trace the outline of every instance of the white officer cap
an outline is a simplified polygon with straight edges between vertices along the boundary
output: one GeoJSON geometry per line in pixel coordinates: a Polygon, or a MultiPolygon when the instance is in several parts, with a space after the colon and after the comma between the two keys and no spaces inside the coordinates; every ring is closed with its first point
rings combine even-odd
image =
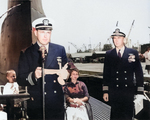
{"type": "Polygon", "coordinates": [[[111,36],[113,39],[113,36],[119,36],[126,37],[125,33],[121,32],[119,28],[116,28],[112,35],[111,36]]]}
{"type": "Polygon", "coordinates": [[[33,21],[32,23],[32,27],[36,29],[36,30],[40,29],[38,30],[52,30],[53,28],[53,26],[54,20],[53,20],[50,18],[44,17],[40,17],[42,18],[39,18],[33,21]]]}

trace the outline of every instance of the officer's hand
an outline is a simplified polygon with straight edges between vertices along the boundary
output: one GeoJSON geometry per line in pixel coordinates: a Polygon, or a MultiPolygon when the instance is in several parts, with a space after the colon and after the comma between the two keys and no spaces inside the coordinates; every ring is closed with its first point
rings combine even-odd
{"type": "Polygon", "coordinates": [[[59,84],[64,85],[65,83],[64,79],[63,79],[60,75],[57,79],[59,83],[59,84]]]}
{"type": "Polygon", "coordinates": [[[109,101],[108,94],[109,93],[104,93],[103,97],[104,101],[108,102],[109,101]]]}
{"type": "Polygon", "coordinates": [[[37,79],[42,77],[42,68],[41,67],[37,67],[35,71],[35,76],[37,79]]]}
{"type": "Polygon", "coordinates": [[[56,74],[58,75],[63,79],[67,79],[69,76],[69,74],[67,70],[68,64],[67,62],[61,70],[58,70],[60,71],[56,74]]]}

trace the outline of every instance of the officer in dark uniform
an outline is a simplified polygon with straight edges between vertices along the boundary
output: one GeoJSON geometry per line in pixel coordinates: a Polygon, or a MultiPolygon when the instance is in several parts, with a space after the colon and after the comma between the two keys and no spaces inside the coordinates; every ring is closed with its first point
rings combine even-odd
{"type": "MultiPolygon", "coordinates": [[[[59,69],[58,60],[57,62],[57,57],[61,57],[62,61],[62,66],[63,66],[67,63],[67,59],[66,54],[64,47],[50,42],[51,34],[53,27],[52,22],[51,24],[51,19],[44,17],[38,19],[34,21],[32,25],[34,29],[35,36],[37,37],[37,41],[36,43],[32,45],[23,52],[22,51],[20,57],[19,61],[18,74],[17,81],[20,86],[28,86],[28,91],[32,98],[28,102],[28,115],[30,119],[39,120],[39,119],[43,119],[42,108],[43,110],[42,99],[42,77],[41,73],[42,73],[41,69],[42,65],[42,56],[40,51],[39,50],[41,46],[44,46],[47,52],[47,56],[45,58],[45,68],[48,69],[59,69]]],[[[45,76],[45,115],[46,119],[51,120],[63,120],[64,118],[64,97],[62,89],[62,87],[57,80],[58,76],[57,74],[48,75],[50,74],[46,75],[45,76]]]]}
{"type": "Polygon", "coordinates": [[[133,101],[134,99],[134,95],[137,94],[142,94],[144,89],[143,86],[143,74],[141,65],[139,59],[138,53],[137,51],[130,48],[127,48],[124,44],[126,35],[117,28],[113,33],[111,36],[112,37],[115,48],[106,52],[105,60],[104,62],[103,81],[103,91],[104,93],[103,98],[105,102],[109,101],[111,106],[111,120],[132,120],[134,105],[133,101]]]}

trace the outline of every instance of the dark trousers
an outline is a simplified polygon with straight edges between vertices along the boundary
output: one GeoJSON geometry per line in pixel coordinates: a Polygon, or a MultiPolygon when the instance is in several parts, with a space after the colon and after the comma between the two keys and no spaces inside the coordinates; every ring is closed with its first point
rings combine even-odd
{"type": "MultiPolygon", "coordinates": [[[[57,111],[53,110],[55,111],[47,110],[45,112],[45,119],[48,120],[64,120],[64,110],[60,111],[57,111]]],[[[34,109],[33,107],[33,109],[29,108],[27,114],[28,112],[29,120],[43,120],[42,109],[38,108],[34,109]]]]}
{"type": "Polygon", "coordinates": [[[133,115],[134,111],[134,101],[133,103],[134,97],[134,91],[123,91],[119,90],[121,91],[116,91],[111,94],[110,97],[111,113],[111,120],[132,120],[132,118],[134,114],[133,115]]]}
{"type": "Polygon", "coordinates": [[[121,103],[112,103],[111,108],[111,120],[132,120],[133,114],[134,106],[133,102],[127,103],[125,103],[125,101],[121,103]]]}

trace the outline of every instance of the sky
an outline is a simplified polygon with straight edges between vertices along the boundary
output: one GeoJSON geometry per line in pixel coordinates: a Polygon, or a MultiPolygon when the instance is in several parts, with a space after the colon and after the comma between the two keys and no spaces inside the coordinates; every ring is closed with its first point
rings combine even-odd
{"type": "MultiPolygon", "coordinates": [[[[112,43],[112,39],[108,39],[115,29],[117,21],[118,21],[118,27],[128,36],[131,41],[132,45],[138,44],[143,44],[150,43],[150,13],[149,15],[150,9],[150,0],[42,0],[42,4],[44,12],[46,16],[52,18],[55,22],[53,28],[51,42],[65,46],[66,52],[75,53],[77,49],[71,44],[77,45],[77,48],[84,48],[83,44],[88,48],[89,43],[91,46],[91,48],[95,48],[97,45],[101,44],[101,48],[110,41],[112,43]],[[129,35],[129,33],[133,20],[135,20],[134,24],[129,35]],[[68,49],[70,46],[70,50],[68,49]]],[[[6,0],[1,0],[1,1],[0,17],[7,9],[7,4],[6,0]]],[[[0,20],[0,25],[3,20],[4,16],[0,20]]]]}
{"type": "Polygon", "coordinates": [[[117,22],[118,20],[118,27],[122,28],[128,36],[133,20],[135,20],[134,25],[130,33],[129,38],[130,39],[131,39],[133,45],[139,42],[139,44],[143,44],[148,43],[150,42],[150,28],[147,27],[150,26],[150,0],[54,0],[42,0],[44,12],[45,12],[46,16],[50,17],[55,20],[55,24],[54,29],[52,35],[52,42],[54,42],[65,46],[67,53],[68,51],[68,46],[70,46],[70,52],[76,52],[76,50],[74,46],[67,42],[70,42],[74,44],[79,48],[81,48],[84,43],[88,49],[88,44],[91,44],[93,48],[99,44],[100,42],[103,48],[103,44],[109,43],[108,39],[114,30],[117,22]]]}

